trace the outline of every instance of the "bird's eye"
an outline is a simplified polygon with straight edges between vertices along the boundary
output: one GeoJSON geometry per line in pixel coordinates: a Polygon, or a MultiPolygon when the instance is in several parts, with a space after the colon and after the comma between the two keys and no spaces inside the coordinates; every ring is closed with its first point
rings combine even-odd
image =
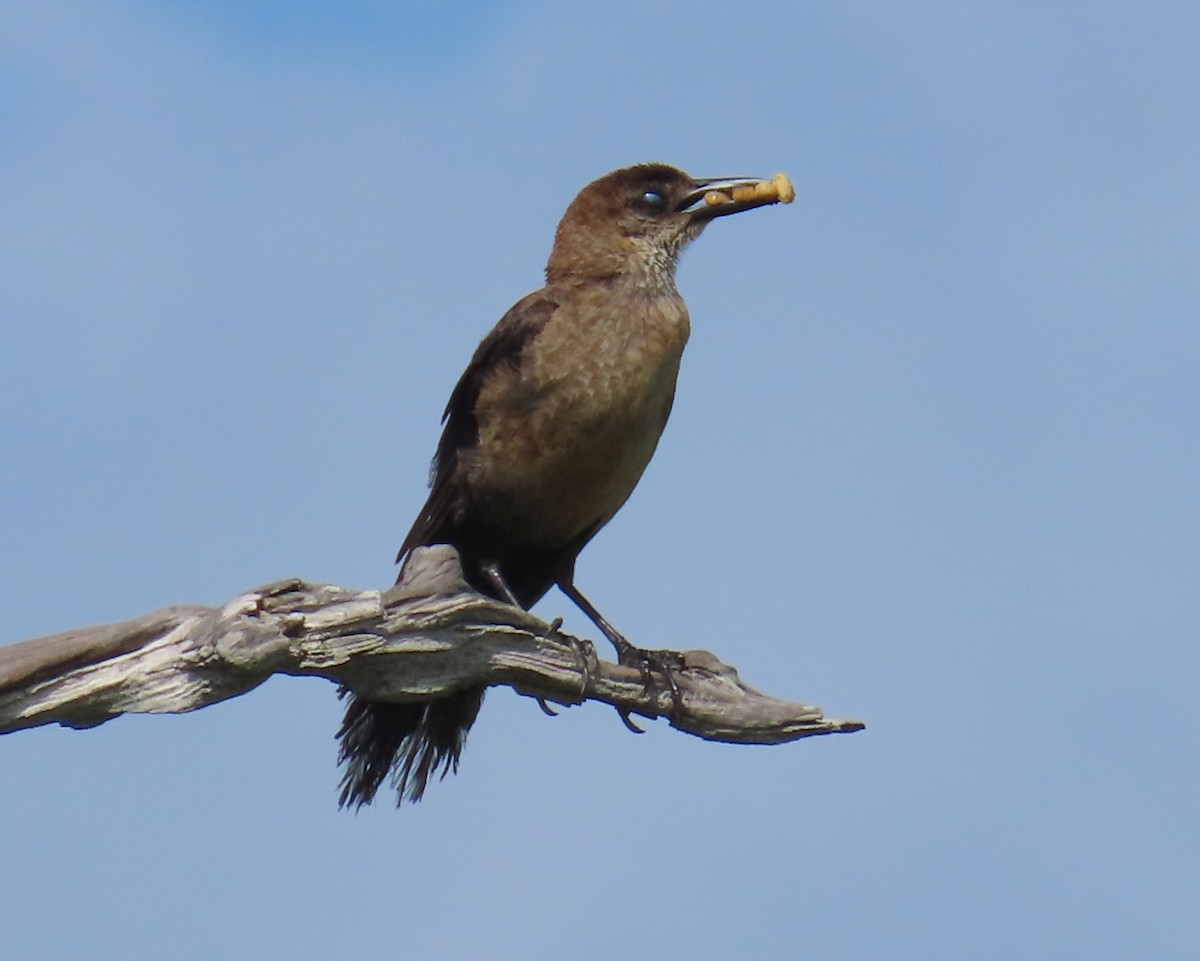
{"type": "Polygon", "coordinates": [[[652,215],[661,215],[666,209],[666,200],[662,192],[652,189],[648,189],[635,195],[631,204],[645,214],[652,215]]]}

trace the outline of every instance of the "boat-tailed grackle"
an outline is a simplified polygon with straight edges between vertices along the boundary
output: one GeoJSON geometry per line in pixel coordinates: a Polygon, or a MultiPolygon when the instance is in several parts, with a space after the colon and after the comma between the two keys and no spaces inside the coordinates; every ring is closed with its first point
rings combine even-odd
{"type": "MultiPolygon", "coordinates": [[[[517,302],[482,341],[450,396],[432,469],[430,495],[399,550],[398,562],[420,545],[448,544],[458,549],[467,581],[479,592],[528,608],[557,585],[616,646],[620,662],[647,668],[649,656],[624,639],[574,586],[576,556],[628,499],[654,452],[672,406],[678,369],[689,332],[689,314],[674,281],[679,254],[714,218],[794,198],[787,177],[695,179],[666,164],[643,164],[615,171],[586,186],[571,203],[559,225],[546,269],[546,286],[517,302]]],[[[409,703],[381,703],[351,695],[341,731],[342,805],[369,804],[390,772],[401,799],[420,800],[431,775],[456,768],[466,735],[480,708],[484,689],[470,687],[443,698],[409,703]]]]}

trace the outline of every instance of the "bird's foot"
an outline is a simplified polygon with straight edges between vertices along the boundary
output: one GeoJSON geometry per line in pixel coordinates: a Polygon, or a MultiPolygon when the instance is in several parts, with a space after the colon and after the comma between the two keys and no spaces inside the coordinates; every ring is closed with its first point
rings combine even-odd
{"type": "MultiPolygon", "coordinates": [[[[672,695],[671,719],[675,720],[682,705],[682,695],[673,673],[685,669],[684,657],[677,652],[666,650],[653,651],[637,648],[610,624],[575,586],[568,570],[565,576],[556,581],[559,587],[601,631],[616,648],[620,665],[638,668],[642,675],[647,693],[656,693],[657,689],[652,672],[657,671],[663,675],[672,695]]],[[[629,710],[618,708],[618,712],[627,728],[636,733],[644,733],[631,719],[629,710]]]]}
{"type": "MultiPolygon", "coordinates": [[[[573,636],[561,631],[563,620],[560,616],[552,621],[545,635],[547,639],[568,645],[576,652],[579,657],[582,677],[581,702],[585,700],[591,690],[592,681],[591,674],[591,663],[596,657],[595,647],[590,641],[573,636]]],[[[543,712],[550,716],[558,716],[558,712],[551,708],[544,698],[538,697],[538,702],[543,712]]]]}
{"type": "MultiPolygon", "coordinates": [[[[656,693],[659,689],[654,677],[655,672],[662,675],[671,693],[672,703],[670,717],[675,720],[682,705],[682,695],[675,676],[676,671],[682,671],[686,666],[683,655],[678,652],[669,650],[650,650],[638,648],[626,641],[623,645],[618,645],[618,664],[638,669],[642,676],[646,693],[656,693]]],[[[637,727],[630,719],[627,712],[622,712],[622,719],[628,728],[641,733],[642,729],[637,727]]]]}

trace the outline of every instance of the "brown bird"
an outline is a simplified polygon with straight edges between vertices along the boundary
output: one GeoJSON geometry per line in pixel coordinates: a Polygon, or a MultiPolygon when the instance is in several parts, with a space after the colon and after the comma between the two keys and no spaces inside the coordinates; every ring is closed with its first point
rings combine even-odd
{"type": "MultiPolygon", "coordinates": [[[[431,469],[431,493],[399,550],[399,563],[418,545],[450,544],[459,552],[467,581],[479,592],[528,608],[557,585],[616,646],[620,662],[645,667],[652,661],[611,627],[573,584],[576,556],[627,500],[651,458],[671,410],[681,356],[689,334],[689,314],[674,282],[681,250],[717,217],[793,198],[787,177],[695,179],[668,165],[646,164],[617,170],[587,185],[570,205],[560,223],[546,269],[546,286],[517,302],[482,341],[451,395],[443,417],[444,428],[431,469]]],[[[339,763],[346,763],[340,798],[341,805],[367,805],[390,772],[401,800],[420,800],[431,775],[456,769],[465,739],[481,705],[484,689],[472,686],[440,699],[406,703],[371,702],[352,695],[341,730],[339,763]]]]}

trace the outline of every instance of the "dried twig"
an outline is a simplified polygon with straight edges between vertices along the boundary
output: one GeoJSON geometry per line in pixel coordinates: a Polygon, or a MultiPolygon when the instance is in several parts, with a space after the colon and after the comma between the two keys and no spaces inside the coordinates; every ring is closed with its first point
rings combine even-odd
{"type": "Polygon", "coordinates": [[[462,580],[456,554],[449,548],[428,548],[409,564],[405,583],[384,593],[286,580],[246,592],[218,609],[199,606],[167,607],[128,622],[81,629],[0,648],[0,734],[53,722],[76,728],[94,726],[123,713],[184,713],[248,692],[275,673],[323,676],[373,700],[408,700],[433,697],[472,685],[507,685],[521,693],[565,705],[597,700],[645,717],[668,717],[674,727],[705,739],[738,743],[779,743],[813,735],[860,730],[861,722],[825,719],[819,708],[770,698],[745,685],[734,670],[706,651],[683,652],[684,668],[674,674],[682,696],[678,709],[666,684],[648,685],[637,670],[597,659],[590,643],[567,637],[529,613],[472,592],[462,580]]]}

